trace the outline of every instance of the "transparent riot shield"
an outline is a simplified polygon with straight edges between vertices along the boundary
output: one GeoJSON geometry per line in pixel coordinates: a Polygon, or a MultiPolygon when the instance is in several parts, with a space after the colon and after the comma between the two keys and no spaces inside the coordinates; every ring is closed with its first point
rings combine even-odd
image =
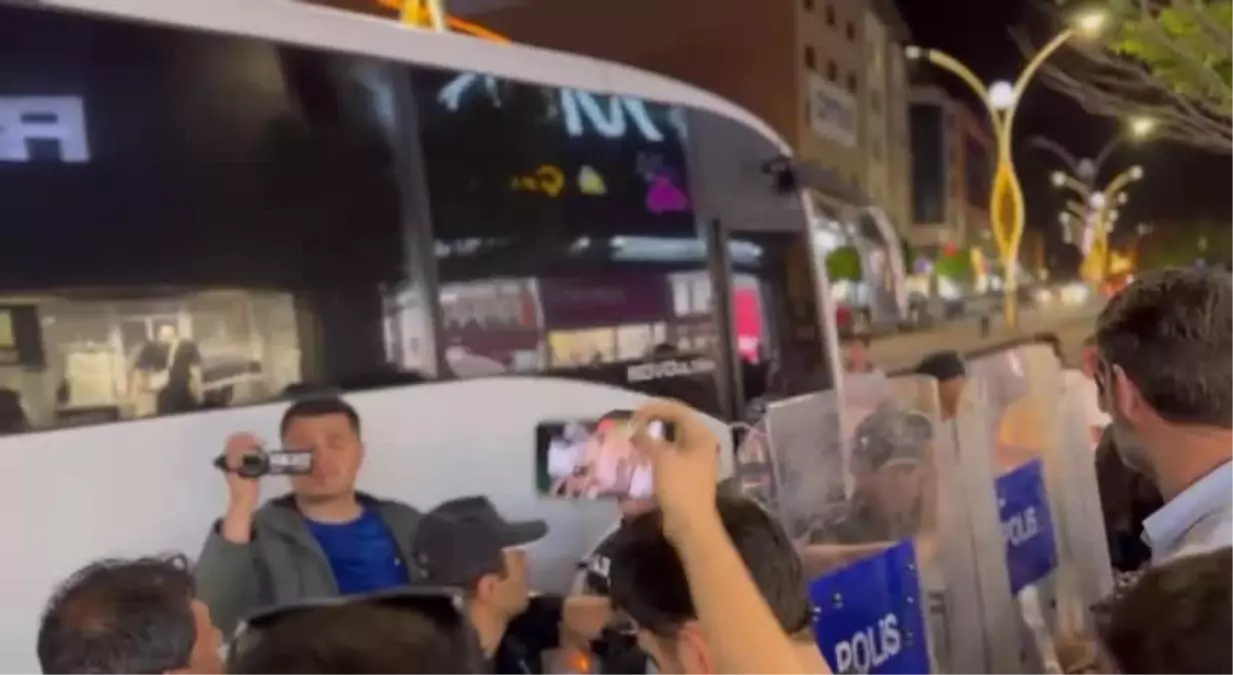
{"type": "MultiPolygon", "coordinates": [[[[1003,557],[1011,603],[998,597],[1003,586],[997,582],[983,587],[986,618],[995,634],[985,633],[998,672],[1059,672],[1054,636],[1080,633],[1085,626],[1087,608],[1099,598],[1101,560],[1083,559],[1093,546],[1081,539],[1095,534],[1102,546],[1106,540],[1092,524],[1091,499],[1097,492],[1089,446],[1074,444],[1072,413],[1063,410],[1066,400],[1060,363],[1048,345],[1026,343],[970,361],[964,404],[961,408],[958,451],[961,463],[974,468],[984,464],[994,487],[1001,541],[978,543],[977,557],[994,570],[993,558],[1003,557]],[[1018,621],[1017,635],[1007,634],[1008,612],[1018,621]]],[[[1108,558],[1104,553],[1103,574],[1109,577],[1108,558]]]]}
{"type": "MultiPolygon", "coordinates": [[[[766,478],[750,481],[760,495],[774,494],[767,505],[776,513],[798,546],[818,611],[815,627],[820,646],[836,672],[891,673],[914,672],[977,672],[983,665],[959,656],[953,646],[963,641],[954,620],[971,612],[955,613],[955,598],[972,599],[979,594],[973,574],[957,574],[966,550],[970,568],[971,532],[952,530],[944,515],[957,511],[945,475],[953,471],[953,432],[938,420],[936,382],[924,377],[886,379],[853,388],[846,379],[843,400],[833,392],[822,392],[771,404],[761,426],[771,469],[749,474],[770,477],[773,489],[765,489],[766,478]]],[[[746,437],[750,464],[760,451],[746,437]]]]}
{"type": "Polygon", "coordinates": [[[1088,606],[1109,596],[1114,589],[1108,534],[1106,530],[1096,473],[1095,452],[1097,441],[1087,415],[1091,403],[1083,398],[1093,394],[1091,389],[1075,387],[1064,390],[1059,405],[1059,450],[1057,459],[1062,468],[1058,487],[1050,489],[1059,513],[1058,523],[1064,548],[1075,566],[1075,578],[1079,593],[1088,606]]]}

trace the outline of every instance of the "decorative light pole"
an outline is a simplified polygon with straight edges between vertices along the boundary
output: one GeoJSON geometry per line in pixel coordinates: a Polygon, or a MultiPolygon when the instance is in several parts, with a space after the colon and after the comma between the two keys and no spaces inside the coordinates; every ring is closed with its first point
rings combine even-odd
{"type": "Polygon", "coordinates": [[[1109,235],[1118,216],[1117,206],[1126,204],[1128,198],[1124,190],[1131,183],[1142,179],[1144,175],[1143,167],[1135,165],[1118,174],[1101,190],[1095,190],[1089,183],[1060,171],[1054,173],[1050,178],[1056,187],[1073,191],[1082,201],[1068,203],[1068,213],[1062,214],[1064,227],[1071,222],[1070,216],[1074,216],[1080,223],[1084,234],[1091,233],[1090,247],[1086,235],[1081,240],[1080,249],[1086,254],[1081,269],[1082,276],[1089,281],[1099,281],[1105,278],[1109,261],[1109,235]]]}
{"type": "Polygon", "coordinates": [[[964,64],[944,52],[913,46],[906,47],[905,56],[911,60],[925,60],[957,76],[972,88],[987,107],[997,144],[997,160],[990,199],[990,217],[1004,272],[1004,306],[1006,323],[1011,326],[1017,325],[1017,290],[1018,255],[1025,219],[1025,206],[1021,186],[1013,163],[1012,142],[1013,123],[1018,104],[1027,86],[1044,61],[1075,35],[1095,35],[1103,28],[1105,21],[1104,13],[1088,13],[1079,17],[1074,26],[1063,31],[1036,53],[1013,83],[999,81],[987,86],[964,64]]]}

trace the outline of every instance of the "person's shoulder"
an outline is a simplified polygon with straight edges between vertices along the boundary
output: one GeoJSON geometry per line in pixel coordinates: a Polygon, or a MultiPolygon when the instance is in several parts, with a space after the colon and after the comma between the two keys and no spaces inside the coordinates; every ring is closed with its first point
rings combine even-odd
{"type": "Polygon", "coordinates": [[[611,557],[618,544],[621,525],[619,521],[608,529],[600,539],[584,557],[578,562],[578,569],[579,577],[575,584],[576,589],[589,594],[607,595],[611,569],[611,557]]]}

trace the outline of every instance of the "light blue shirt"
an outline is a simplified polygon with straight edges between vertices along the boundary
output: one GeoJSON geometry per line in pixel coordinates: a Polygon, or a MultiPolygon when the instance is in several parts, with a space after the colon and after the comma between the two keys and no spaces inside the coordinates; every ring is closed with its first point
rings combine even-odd
{"type": "Polygon", "coordinates": [[[1179,556],[1202,552],[1233,545],[1233,462],[1227,462],[1212,471],[1183,491],[1144,521],[1144,539],[1152,550],[1153,563],[1162,563],[1179,556]]]}

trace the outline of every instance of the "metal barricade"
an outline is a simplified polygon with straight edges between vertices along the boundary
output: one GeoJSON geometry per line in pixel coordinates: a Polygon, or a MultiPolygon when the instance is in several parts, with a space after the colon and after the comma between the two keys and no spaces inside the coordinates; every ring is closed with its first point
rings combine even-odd
{"type": "MultiPolygon", "coordinates": [[[[972,631],[979,631],[979,595],[970,527],[952,515],[963,512],[968,497],[955,491],[954,427],[939,420],[935,380],[919,376],[889,379],[882,375],[854,387],[847,379],[843,401],[833,392],[821,392],[771,404],[765,417],[742,446],[747,490],[777,515],[798,546],[817,610],[816,633],[823,652],[836,672],[886,673],[899,672],[978,672],[985,669],[984,657],[970,649],[972,631]]],[[[991,492],[985,509],[993,510],[991,492]]]]}
{"type": "Polygon", "coordinates": [[[997,566],[993,562],[999,548],[1006,569],[1004,582],[990,578],[982,587],[986,632],[993,672],[1059,672],[1054,636],[1077,633],[1085,627],[1086,610],[1109,585],[1100,576],[1110,579],[1107,551],[1100,557],[1090,539],[1104,545],[1090,445],[1082,434],[1076,434],[1074,413],[1068,410],[1060,364],[1049,346],[1035,343],[1015,346],[972,360],[958,427],[958,454],[968,473],[987,471],[985,480],[992,478],[1001,533],[1000,540],[978,540],[976,554],[988,577],[997,566]],[[1017,619],[1017,631],[1007,629],[1012,616],[1017,619]]]}

